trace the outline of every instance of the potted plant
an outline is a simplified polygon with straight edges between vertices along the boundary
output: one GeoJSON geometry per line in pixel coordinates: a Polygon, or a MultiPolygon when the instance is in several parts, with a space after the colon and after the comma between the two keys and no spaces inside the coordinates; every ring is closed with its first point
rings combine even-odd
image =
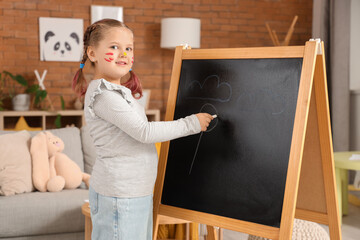
{"type": "Polygon", "coordinates": [[[11,106],[11,101],[14,96],[15,91],[14,86],[12,79],[8,79],[10,78],[8,72],[4,71],[2,72],[0,72],[0,108],[1,112],[3,109],[4,111],[7,106],[11,106]]]}
{"type": "Polygon", "coordinates": [[[30,104],[30,95],[33,94],[34,96],[34,106],[37,108],[41,108],[40,103],[46,98],[47,94],[46,90],[42,90],[39,86],[38,84],[34,84],[30,85],[26,79],[21,75],[17,74],[18,75],[13,75],[13,74],[7,71],[3,71],[1,76],[2,80],[2,86],[4,86],[7,77],[8,77],[18,83],[25,88],[24,93],[15,95],[14,85],[10,82],[8,89],[8,96],[13,99],[12,100],[13,106],[13,110],[20,111],[24,111],[29,110],[30,104]]]}

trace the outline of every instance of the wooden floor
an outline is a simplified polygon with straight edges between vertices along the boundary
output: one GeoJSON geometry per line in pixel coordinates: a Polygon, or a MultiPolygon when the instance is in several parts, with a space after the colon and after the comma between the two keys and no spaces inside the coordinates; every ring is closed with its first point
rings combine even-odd
{"type": "MultiPolygon", "coordinates": [[[[360,207],[349,204],[349,215],[343,217],[342,232],[342,239],[345,240],[359,240],[360,238],[360,207]]],[[[224,229],[224,231],[223,240],[247,240],[248,236],[247,234],[240,233],[224,229]]],[[[322,226],[324,227],[328,232],[328,228],[327,226],[322,226]]]]}

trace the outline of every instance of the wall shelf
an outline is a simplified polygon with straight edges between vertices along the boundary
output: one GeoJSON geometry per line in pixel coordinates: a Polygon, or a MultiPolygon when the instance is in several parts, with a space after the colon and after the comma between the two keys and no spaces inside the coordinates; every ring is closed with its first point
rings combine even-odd
{"type": "MultiPolygon", "coordinates": [[[[79,128],[85,124],[84,114],[82,110],[62,110],[58,111],[0,111],[0,130],[8,129],[9,130],[14,129],[17,122],[22,115],[24,117],[29,127],[42,128],[43,130],[56,128],[55,123],[56,116],[60,114],[62,116],[61,119],[62,127],[73,124],[79,128]]],[[[149,121],[160,121],[160,109],[149,109],[145,111],[149,121]]]]}
{"type": "Polygon", "coordinates": [[[73,124],[77,127],[81,127],[84,123],[84,118],[82,110],[62,110],[58,111],[0,111],[0,130],[9,129],[9,130],[14,129],[15,126],[20,117],[23,116],[30,127],[42,128],[43,130],[56,128],[55,121],[56,118],[60,113],[61,117],[62,127],[73,124]]]}

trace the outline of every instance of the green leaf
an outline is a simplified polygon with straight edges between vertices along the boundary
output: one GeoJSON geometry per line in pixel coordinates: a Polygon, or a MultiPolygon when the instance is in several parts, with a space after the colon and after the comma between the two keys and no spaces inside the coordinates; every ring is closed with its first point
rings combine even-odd
{"type": "Polygon", "coordinates": [[[37,90],[35,93],[35,100],[34,102],[35,106],[38,106],[39,103],[45,99],[47,95],[47,91],[45,90],[37,90]]]}
{"type": "Polygon", "coordinates": [[[57,128],[61,128],[61,116],[59,113],[56,118],[54,123],[57,128]]]}
{"type": "Polygon", "coordinates": [[[47,91],[45,90],[40,90],[39,89],[40,93],[41,100],[44,100],[45,99],[47,95],[47,91]]]}
{"type": "Polygon", "coordinates": [[[4,70],[3,73],[9,76],[13,79],[15,79],[15,77],[9,72],[4,70]]]}
{"type": "Polygon", "coordinates": [[[35,106],[38,106],[40,99],[39,101],[39,96],[35,96],[35,98],[34,102],[35,106]]]}
{"type": "Polygon", "coordinates": [[[16,76],[12,78],[15,80],[21,85],[25,87],[29,86],[28,85],[28,82],[27,81],[24,77],[20,75],[16,75],[16,76]]]}
{"type": "Polygon", "coordinates": [[[39,106],[38,105],[40,101],[40,98],[41,92],[39,91],[38,90],[35,94],[35,101],[34,102],[35,106],[39,106]]]}
{"type": "Polygon", "coordinates": [[[30,86],[26,89],[26,93],[35,93],[38,89],[39,91],[39,85],[35,84],[30,86]]]}
{"type": "Polygon", "coordinates": [[[61,105],[61,109],[64,110],[65,110],[65,102],[62,95],[61,97],[60,95],[61,105]]]}

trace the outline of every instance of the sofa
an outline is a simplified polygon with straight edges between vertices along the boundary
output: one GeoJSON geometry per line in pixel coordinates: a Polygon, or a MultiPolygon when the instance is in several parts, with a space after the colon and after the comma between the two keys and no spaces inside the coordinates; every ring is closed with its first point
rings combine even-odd
{"type": "MultiPolygon", "coordinates": [[[[8,196],[0,196],[0,239],[23,240],[43,240],[47,239],[58,240],[62,239],[67,240],[84,239],[84,226],[85,222],[84,217],[81,211],[81,207],[88,198],[88,190],[83,182],[79,188],[72,190],[63,190],[59,192],[40,192],[28,187],[26,192],[8,196]]],[[[88,128],[85,126],[80,129],[75,127],[48,130],[63,140],[65,145],[64,153],[71,159],[78,164],[82,171],[91,174],[92,166],[95,160],[95,154],[92,141],[88,132],[88,128]]],[[[0,131],[0,142],[2,149],[2,153],[0,153],[0,163],[6,161],[10,161],[7,156],[15,153],[21,155],[21,141],[14,141],[12,137],[19,132],[0,131]]],[[[0,191],[2,184],[6,181],[2,170],[6,168],[0,166],[0,191]]],[[[30,139],[39,132],[26,131],[23,135],[30,134],[30,139]]],[[[28,175],[31,170],[25,167],[25,173],[20,175],[28,175]]],[[[27,141],[27,149],[32,141],[27,141]]]]}

